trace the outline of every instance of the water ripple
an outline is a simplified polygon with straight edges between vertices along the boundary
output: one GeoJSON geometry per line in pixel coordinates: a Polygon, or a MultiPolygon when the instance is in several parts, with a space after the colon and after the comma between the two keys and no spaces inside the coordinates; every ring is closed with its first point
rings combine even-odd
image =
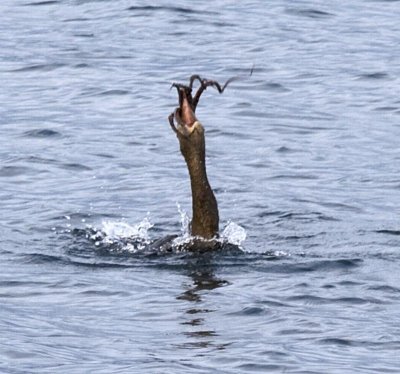
{"type": "Polygon", "coordinates": [[[400,234],[400,230],[393,230],[387,229],[384,229],[380,230],[376,230],[377,233],[387,234],[392,235],[399,236],[400,234]]]}
{"type": "Polygon", "coordinates": [[[32,172],[32,170],[30,168],[22,166],[5,166],[1,168],[0,169],[0,177],[14,177],[28,174],[32,172]]]}
{"type": "Polygon", "coordinates": [[[384,72],[376,72],[372,73],[367,73],[359,75],[358,78],[360,80],[385,80],[390,78],[389,74],[388,74],[384,72]]]}
{"type": "Polygon", "coordinates": [[[364,298],[351,297],[333,298],[329,298],[321,297],[310,295],[301,295],[297,296],[293,296],[286,299],[289,301],[302,302],[306,304],[314,304],[318,305],[333,304],[339,304],[343,305],[344,304],[354,305],[371,304],[369,303],[378,304],[383,304],[383,301],[371,298],[366,299],[364,298]]]}
{"type": "Polygon", "coordinates": [[[194,14],[215,15],[219,13],[212,11],[200,10],[189,8],[174,6],[158,6],[148,5],[146,6],[131,6],[127,9],[128,11],[137,12],[149,12],[166,11],[174,13],[187,14],[194,14]]]}
{"type": "Polygon", "coordinates": [[[60,135],[62,134],[57,131],[50,129],[34,129],[36,130],[31,130],[24,133],[24,136],[35,138],[42,138],[57,137],[62,136],[60,135]]]}
{"type": "Polygon", "coordinates": [[[56,0],[49,0],[45,1],[34,2],[23,4],[26,6],[41,6],[52,5],[59,4],[60,2],[56,0]]]}
{"type": "Polygon", "coordinates": [[[130,93],[131,92],[127,90],[117,89],[110,89],[112,90],[107,90],[99,93],[96,95],[103,96],[119,96],[126,95],[130,93]]]}
{"type": "Polygon", "coordinates": [[[12,70],[12,72],[20,73],[25,72],[49,72],[66,66],[66,64],[62,63],[46,63],[44,64],[35,64],[16,69],[12,70]]]}
{"type": "Polygon", "coordinates": [[[334,14],[328,12],[315,9],[305,9],[287,8],[286,11],[287,14],[297,15],[309,18],[313,18],[320,19],[329,18],[334,16],[334,14]]]}

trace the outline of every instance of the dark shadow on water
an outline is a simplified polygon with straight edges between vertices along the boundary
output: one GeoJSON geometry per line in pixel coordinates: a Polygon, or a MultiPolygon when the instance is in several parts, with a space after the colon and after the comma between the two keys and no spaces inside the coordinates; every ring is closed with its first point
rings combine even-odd
{"type": "Polygon", "coordinates": [[[184,291],[175,298],[185,303],[185,311],[183,317],[183,321],[179,323],[186,328],[183,334],[188,340],[178,347],[182,349],[205,348],[211,348],[221,350],[225,349],[230,343],[218,343],[217,339],[219,335],[218,332],[207,324],[207,317],[215,311],[204,306],[204,300],[212,291],[230,284],[229,282],[216,276],[215,274],[216,266],[213,262],[211,257],[207,256],[202,256],[197,259],[198,268],[188,271],[188,276],[191,283],[183,285],[184,291]]]}
{"type": "Polygon", "coordinates": [[[203,349],[222,350],[232,343],[219,341],[219,333],[208,321],[214,310],[208,306],[207,300],[211,293],[230,284],[229,282],[218,275],[226,265],[241,266],[248,262],[247,255],[236,246],[228,244],[218,251],[199,252],[187,251],[166,251],[162,249],[163,244],[167,243],[176,236],[169,236],[149,242],[142,239],[126,239],[114,242],[101,241],[101,234],[94,230],[77,228],[55,235],[57,240],[64,244],[59,253],[45,254],[32,254],[26,255],[26,261],[33,263],[51,263],[91,269],[130,269],[151,267],[158,270],[184,274],[187,278],[181,287],[173,285],[181,290],[175,299],[182,303],[182,314],[179,323],[182,327],[179,332],[184,336],[184,342],[177,345],[177,349],[203,349]]]}

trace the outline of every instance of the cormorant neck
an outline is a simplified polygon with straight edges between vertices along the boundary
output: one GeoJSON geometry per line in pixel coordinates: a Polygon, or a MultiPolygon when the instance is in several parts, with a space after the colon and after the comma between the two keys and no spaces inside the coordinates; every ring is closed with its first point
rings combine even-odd
{"type": "MultiPolygon", "coordinates": [[[[196,134],[189,135],[189,138],[194,135],[201,140],[196,142],[189,149],[181,146],[182,153],[184,157],[188,167],[190,177],[192,194],[192,211],[191,234],[206,239],[212,239],[218,235],[219,225],[219,218],[217,202],[215,196],[209,183],[206,170],[205,155],[205,147],[204,130],[200,124],[196,125],[200,127],[193,130],[196,134]]],[[[183,142],[185,139],[181,139],[183,142]]]]}
{"type": "Polygon", "coordinates": [[[192,214],[191,232],[193,236],[200,236],[206,239],[210,239],[218,235],[218,226],[219,220],[217,202],[214,194],[208,180],[206,171],[205,160],[197,160],[188,164],[191,183],[192,197],[192,214]]]}

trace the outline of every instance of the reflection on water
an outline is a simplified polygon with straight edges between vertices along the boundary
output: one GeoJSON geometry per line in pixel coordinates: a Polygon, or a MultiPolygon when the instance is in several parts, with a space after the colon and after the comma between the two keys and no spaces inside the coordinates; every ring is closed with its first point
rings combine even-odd
{"type": "Polygon", "coordinates": [[[190,331],[185,331],[184,334],[189,340],[181,345],[180,348],[200,348],[215,347],[219,349],[223,349],[229,344],[217,344],[213,337],[218,336],[218,332],[208,326],[207,319],[208,314],[213,313],[215,310],[204,308],[203,298],[208,298],[209,292],[229,284],[227,281],[220,279],[215,276],[211,263],[206,265],[202,262],[201,270],[194,270],[189,273],[191,280],[191,284],[184,284],[185,291],[177,297],[177,299],[187,301],[185,316],[185,321],[180,323],[183,325],[191,326],[190,331]]]}

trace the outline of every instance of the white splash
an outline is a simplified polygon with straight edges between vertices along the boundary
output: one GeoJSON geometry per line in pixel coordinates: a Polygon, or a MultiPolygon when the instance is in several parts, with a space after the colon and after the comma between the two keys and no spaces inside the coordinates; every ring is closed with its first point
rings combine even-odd
{"type": "Polygon", "coordinates": [[[178,211],[180,215],[181,227],[181,232],[183,237],[189,237],[190,235],[190,219],[188,215],[185,211],[181,209],[181,207],[179,203],[176,203],[178,211]]]}
{"type": "Polygon", "coordinates": [[[241,226],[231,221],[229,221],[227,225],[221,234],[221,238],[231,244],[236,245],[240,247],[243,242],[245,241],[247,234],[246,230],[241,226]]]}
{"type": "Polygon", "coordinates": [[[102,229],[96,229],[89,225],[86,227],[93,233],[88,238],[95,242],[95,246],[106,245],[117,245],[116,250],[120,250],[135,253],[145,248],[150,241],[149,235],[149,231],[153,226],[148,217],[146,217],[139,223],[134,226],[122,221],[102,221],[102,229]],[[134,240],[134,243],[130,242],[134,240]]]}
{"type": "Polygon", "coordinates": [[[139,223],[133,226],[125,222],[105,221],[102,222],[102,231],[106,237],[112,240],[115,239],[136,239],[149,240],[148,231],[154,226],[149,220],[147,216],[139,223]]]}
{"type": "Polygon", "coordinates": [[[191,221],[187,213],[182,209],[180,204],[177,201],[176,205],[180,216],[181,228],[181,236],[176,237],[173,241],[173,246],[177,248],[181,247],[190,242],[193,238],[190,233],[190,221],[191,221]]]}
{"type": "MultiPolygon", "coordinates": [[[[141,251],[147,247],[153,241],[150,237],[150,229],[154,226],[146,216],[142,221],[137,224],[132,225],[124,221],[103,221],[100,229],[87,225],[88,232],[87,237],[94,242],[96,246],[106,245],[110,245],[110,250],[122,251],[126,251],[134,253],[141,251]]],[[[245,240],[247,235],[246,230],[235,222],[229,221],[217,240],[222,244],[227,243],[240,247],[245,240]]],[[[186,244],[191,242],[194,238],[190,233],[190,219],[187,213],[181,207],[177,202],[177,206],[180,217],[181,227],[181,235],[177,237],[173,240],[173,247],[178,248],[183,248],[186,244]]]]}
{"type": "Polygon", "coordinates": [[[128,223],[124,222],[104,221],[102,223],[103,226],[102,231],[108,238],[113,239],[130,239],[135,238],[139,239],[148,240],[149,238],[149,231],[154,225],[149,221],[148,217],[147,217],[137,224],[132,226],[128,223]]]}
{"type": "MultiPolygon", "coordinates": [[[[226,242],[240,247],[247,237],[247,233],[245,229],[241,226],[229,220],[227,224],[222,232],[218,240],[222,242],[226,242]]],[[[181,236],[175,238],[173,242],[174,246],[181,246],[186,244],[190,242],[193,238],[190,233],[190,219],[188,215],[181,207],[179,203],[177,205],[178,211],[180,215],[181,227],[181,236]]]]}

